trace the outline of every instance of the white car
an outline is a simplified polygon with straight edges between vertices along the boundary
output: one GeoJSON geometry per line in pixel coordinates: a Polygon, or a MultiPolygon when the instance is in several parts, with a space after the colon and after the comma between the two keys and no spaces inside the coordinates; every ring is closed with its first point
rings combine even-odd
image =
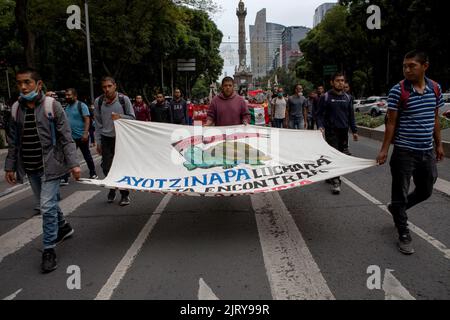
{"type": "Polygon", "coordinates": [[[450,118],[450,93],[443,93],[443,98],[445,103],[444,107],[440,108],[439,112],[444,116],[445,116],[448,118],[450,118]]]}
{"type": "Polygon", "coordinates": [[[380,96],[373,96],[364,100],[359,103],[354,105],[355,112],[360,112],[364,114],[368,114],[372,116],[372,117],[376,117],[381,115],[387,113],[388,102],[387,104],[388,97],[380,96]]]}

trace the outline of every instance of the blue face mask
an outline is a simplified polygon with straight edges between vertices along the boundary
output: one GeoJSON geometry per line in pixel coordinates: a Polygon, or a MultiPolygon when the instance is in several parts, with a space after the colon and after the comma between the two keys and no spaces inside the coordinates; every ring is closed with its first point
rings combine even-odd
{"type": "Polygon", "coordinates": [[[34,90],[36,91],[30,92],[30,93],[25,95],[22,93],[20,93],[20,97],[30,102],[35,100],[35,99],[38,95],[38,89],[34,90]]]}

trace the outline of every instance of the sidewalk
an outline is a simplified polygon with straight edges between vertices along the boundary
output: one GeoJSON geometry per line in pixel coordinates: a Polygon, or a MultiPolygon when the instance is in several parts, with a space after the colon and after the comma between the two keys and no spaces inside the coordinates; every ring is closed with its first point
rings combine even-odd
{"type": "MultiPolygon", "coordinates": [[[[364,137],[365,137],[383,142],[382,141],[384,140],[384,135],[385,127],[384,125],[374,129],[358,126],[358,134],[364,137]]],[[[450,158],[450,129],[446,129],[441,132],[444,147],[445,155],[450,158]]]]}

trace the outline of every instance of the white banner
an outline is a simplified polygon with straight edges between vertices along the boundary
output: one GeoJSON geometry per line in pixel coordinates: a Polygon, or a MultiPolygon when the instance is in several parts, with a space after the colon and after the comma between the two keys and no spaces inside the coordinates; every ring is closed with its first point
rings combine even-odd
{"type": "Polygon", "coordinates": [[[301,131],[250,126],[218,127],[193,127],[125,120],[115,121],[117,139],[115,156],[109,175],[103,180],[84,180],[89,184],[112,188],[183,195],[222,196],[230,196],[279,191],[303,186],[368,168],[376,165],[376,161],[356,158],[342,154],[327,144],[319,131],[301,131]]]}

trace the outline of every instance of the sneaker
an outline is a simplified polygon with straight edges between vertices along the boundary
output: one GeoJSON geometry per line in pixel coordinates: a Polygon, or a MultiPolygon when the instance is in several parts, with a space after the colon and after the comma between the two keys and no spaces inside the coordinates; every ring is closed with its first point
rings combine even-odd
{"type": "Polygon", "coordinates": [[[333,184],[331,189],[333,194],[335,195],[339,195],[341,192],[341,188],[340,184],[336,183],[334,184],[333,184]]]}
{"type": "Polygon", "coordinates": [[[61,179],[60,184],[60,186],[68,186],[69,184],[69,183],[68,179],[61,179]]]}
{"type": "Polygon", "coordinates": [[[42,256],[42,262],[41,267],[42,273],[49,273],[57,269],[57,263],[56,254],[54,249],[45,249],[42,256]]]}
{"type": "Polygon", "coordinates": [[[97,180],[98,178],[99,177],[95,174],[93,175],[91,175],[89,179],[93,180],[97,180]]]}
{"type": "Polygon", "coordinates": [[[108,199],[108,203],[113,203],[115,201],[116,197],[116,191],[114,190],[110,190],[107,198],[108,199]]]}
{"type": "Polygon", "coordinates": [[[119,204],[119,205],[123,207],[126,206],[130,205],[130,197],[128,196],[122,196],[121,200],[119,204]]]}
{"type": "Polygon", "coordinates": [[[412,239],[409,233],[405,233],[405,234],[400,235],[398,243],[398,248],[400,252],[406,255],[411,255],[415,253],[415,251],[412,245],[412,239]]]}
{"type": "Polygon", "coordinates": [[[55,241],[56,246],[57,245],[61,243],[66,239],[72,236],[74,232],[74,230],[69,223],[66,223],[65,225],[59,228],[57,238],[55,241]]]}

